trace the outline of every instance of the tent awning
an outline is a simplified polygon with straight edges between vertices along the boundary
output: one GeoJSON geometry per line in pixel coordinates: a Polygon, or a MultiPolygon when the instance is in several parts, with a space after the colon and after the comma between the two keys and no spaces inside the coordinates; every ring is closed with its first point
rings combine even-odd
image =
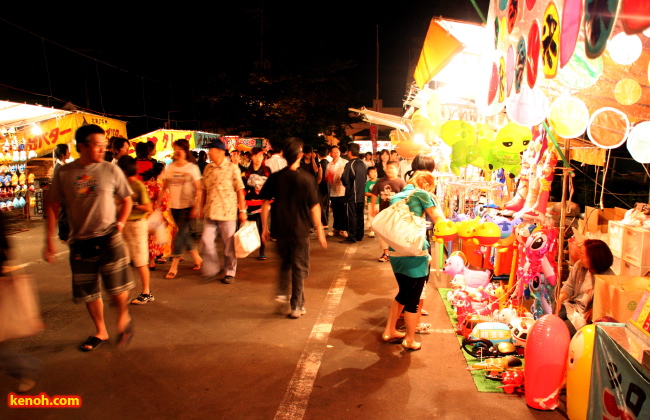
{"type": "Polygon", "coordinates": [[[365,109],[366,108],[359,109],[349,108],[349,111],[355,112],[363,115],[365,121],[376,124],[394,128],[405,131],[409,131],[408,122],[409,124],[409,119],[402,117],[378,112],[365,109]]]}
{"type": "Polygon", "coordinates": [[[17,103],[6,101],[0,101],[0,126],[5,128],[18,127],[45,120],[70,114],[70,111],[68,111],[33,105],[17,103]]]}
{"type": "Polygon", "coordinates": [[[464,46],[459,40],[432,18],[424,43],[418,63],[414,74],[414,78],[419,88],[422,88],[436,75],[459,53],[463,50],[464,46]]]}

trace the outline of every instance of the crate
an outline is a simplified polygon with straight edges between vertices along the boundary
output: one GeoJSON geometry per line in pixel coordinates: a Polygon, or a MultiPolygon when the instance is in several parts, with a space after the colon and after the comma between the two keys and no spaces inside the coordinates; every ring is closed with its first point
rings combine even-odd
{"type": "Polygon", "coordinates": [[[622,245],[622,256],[624,260],[639,266],[650,266],[650,230],[635,227],[625,226],[622,245]]]}
{"type": "Polygon", "coordinates": [[[585,211],[584,222],[580,224],[581,233],[586,231],[593,233],[599,232],[604,233],[608,233],[608,221],[612,220],[617,221],[622,220],[627,210],[620,207],[600,209],[596,207],[585,206],[585,211]]]}
{"type": "Polygon", "coordinates": [[[613,255],[620,257],[622,256],[623,245],[623,241],[625,229],[625,225],[619,222],[609,220],[609,247],[613,255]]]}
{"type": "Polygon", "coordinates": [[[613,257],[613,263],[611,267],[610,267],[615,274],[617,275],[621,275],[621,273],[622,259],[619,257],[615,255],[613,257]]]}
{"type": "Polygon", "coordinates": [[[625,260],[621,260],[621,267],[619,275],[622,276],[645,276],[650,270],[650,266],[639,266],[625,260]]]}

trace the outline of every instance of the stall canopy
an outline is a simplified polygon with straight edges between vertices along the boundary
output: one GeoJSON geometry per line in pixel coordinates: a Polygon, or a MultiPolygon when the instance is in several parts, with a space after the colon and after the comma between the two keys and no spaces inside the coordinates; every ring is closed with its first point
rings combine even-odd
{"type": "Polygon", "coordinates": [[[429,28],[419,60],[415,72],[414,77],[418,87],[422,88],[452,60],[456,55],[462,51],[464,47],[462,43],[452,35],[435,20],[431,20],[429,28]]]}
{"type": "Polygon", "coordinates": [[[218,134],[197,131],[175,130],[160,129],[129,140],[133,143],[151,141],[156,145],[156,151],[157,153],[171,152],[173,148],[173,142],[180,139],[185,139],[189,141],[190,149],[200,148],[211,141],[220,137],[218,134]]]}
{"type": "MultiPolygon", "coordinates": [[[[81,112],[71,112],[62,111],[65,113],[59,116],[34,123],[40,129],[36,132],[33,125],[23,125],[16,133],[17,139],[25,142],[26,148],[32,156],[34,155],[41,156],[49,153],[55,148],[57,144],[64,144],[71,143],[74,139],[74,134],[79,127],[90,124],[96,124],[103,128],[106,132],[106,138],[117,137],[122,137],[126,138],[126,123],[122,121],[97,115],[81,112]]],[[[73,157],[76,157],[76,149],[72,148],[73,157]]]]}
{"type": "Polygon", "coordinates": [[[19,127],[48,119],[60,117],[72,113],[68,111],[34,105],[24,104],[6,101],[0,101],[0,127],[7,129],[14,127],[19,127]]]}

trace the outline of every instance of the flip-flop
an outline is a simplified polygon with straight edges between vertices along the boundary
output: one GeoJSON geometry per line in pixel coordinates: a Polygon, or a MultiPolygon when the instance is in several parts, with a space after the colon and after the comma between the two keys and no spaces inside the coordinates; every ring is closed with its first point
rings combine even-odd
{"type": "Polygon", "coordinates": [[[94,350],[102,344],[108,341],[109,340],[103,340],[97,337],[93,336],[89,336],[79,347],[80,352],[81,351],[88,352],[94,350]]]}
{"type": "Polygon", "coordinates": [[[192,270],[197,271],[201,270],[202,266],[202,262],[201,264],[195,264],[192,269],[192,270]]]}
{"type": "Polygon", "coordinates": [[[117,346],[122,349],[126,348],[129,344],[132,339],[134,334],[134,330],[132,322],[129,322],[124,331],[118,335],[117,342],[117,346]]]}
{"type": "Polygon", "coordinates": [[[170,272],[172,271],[168,272],[166,276],[164,277],[167,279],[174,279],[176,277],[177,273],[178,272],[170,272]]]}

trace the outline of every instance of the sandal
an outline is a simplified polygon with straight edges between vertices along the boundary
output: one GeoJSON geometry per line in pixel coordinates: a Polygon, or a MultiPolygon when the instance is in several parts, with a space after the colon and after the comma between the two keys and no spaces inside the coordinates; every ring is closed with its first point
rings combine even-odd
{"type": "Polygon", "coordinates": [[[177,273],[178,272],[175,272],[169,271],[165,277],[167,279],[174,279],[176,277],[177,273]]]}
{"type": "Polygon", "coordinates": [[[202,266],[202,263],[198,264],[195,264],[192,269],[192,270],[197,271],[201,270],[202,266]]]}
{"type": "Polygon", "coordinates": [[[432,326],[431,324],[427,323],[421,323],[417,326],[416,330],[416,334],[428,334],[431,332],[430,330],[432,326]]]}
{"type": "Polygon", "coordinates": [[[132,322],[129,322],[124,331],[118,335],[117,342],[118,348],[119,348],[123,349],[127,347],[132,339],[134,334],[134,330],[132,322]]]}
{"type": "Polygon", "coordinates": [[[90,336],[79,346],[79,350],[82,351],[87,352],[92,351],[101,345],[108,341],[109,340],[103,340],[95,336],[90,336]]]}
{"type": "Polygon", "coordinates": [[[159,257],[155,259],[155,262],[159,264],[162,264],[167,262],[167,260],[163,257],[159,257]]]}
{"type": "Polygon", "coordinates": [[[378,260],[378,262],[385,262],[389,260],[389,256],[388,255],[384,253],[378,260]]]}
{"type": "Polygon", "coordinates": [[[131,301],[131,304],[135,305],[139,305],[149,303],[147,302],[152,302],[155,300],[153,295],[151,292],[148,294],[140,293],[138,297],[131,301]]]}

